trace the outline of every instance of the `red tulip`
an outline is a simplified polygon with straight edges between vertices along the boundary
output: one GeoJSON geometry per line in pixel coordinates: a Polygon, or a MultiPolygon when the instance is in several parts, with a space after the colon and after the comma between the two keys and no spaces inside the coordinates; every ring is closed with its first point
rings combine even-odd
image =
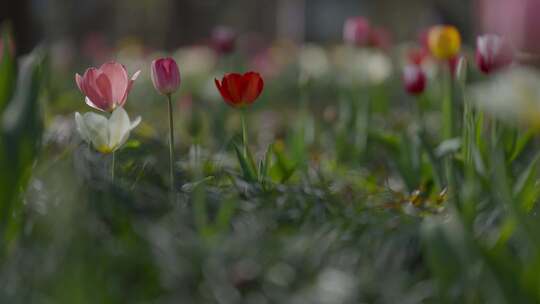
{"type": "Polygon", "coordinates": [[[425,73],[420,66],[411,64],[404,67],[403,72],[403,81],[405,89],[409,94],[414,95],[418,95],[424,92],[426,85],[427,81],[425,73]]]}
{"type": "Polygon", "coordinates": [[[252,104],[260,95],[263,89],[264,85],[263,79],[261,78],[260,74],[253,72],[249,72],[242,75],[235,73],[226,74],[223,78],[221,82],[215,78],[215,84],[226,103],[234,107],[240,107],[252,104]]]}
{"type": "Polygon", "coordinates": [[[212,32],[211,39],[213,48],[220,54],[228,54],[234,51],[236,40],[236,34],[231,28],[223,26],[217,26],[212,32]]]}
{"type": "Polygon", "coordinates": [[[137,71],[130,79],[124,66],[115,62],[104,63],[99,69],[92,67],[86,70],[83,76],[76,74],[76,82],[80,91],[86,96],[85,100],[88,105],[98,110],[110,112],[114,110],[117,106],[123,106],[126,101],[133,84],[141,71],[137,71]]]}
{"type": "Polygon", "coordinates": [[[376,27],[371,30],[369,34],[369,45],[375,48],[377,48],[383,50],[387,50],[391,47],[392,41],[391,33],[386,29],[381,27],[376,27]]]}
{"type": "Polygon", "coordinates": [[[153,61],[151,65],[151,76],[153,84],[156,90],[160,93],[164,95],[168,95],[173,93],[178,90],[181,81],[179,69],[174,59],[170,58],[161,58],[153,61]]]}
{"type": "Polygon", "coordinates": [[[343,36],[344,41],[350,44],[358,46],[363,46],[367,45],[370,41],[371,27],[367,19],[363,17],[354,17],[346,20],[344,25],[343,36]]]}
{"type": "Polygon", "coordinates": [[[413,48],[409,50],[407,54],[407,58],[409,62],[416,65],[420,65],[430,56],[429,52],[430,51],[425,48],[413,48]]]}
{"type": "Polygon", "coordinates": [[[510,48],[503,38],[497,35],[491,34],[486,34],[477,38],[476,53],[476,61],[478,68],[487,75],[508,65],[512,62],[512,52],[510,48]]]}
{"type": "Polygon", "coordinates": [[[461,60],[464,58],[462,55],[458,54],[458,55],[447,60],[447,63],[452,76],[455,77],[457,72],[457,69],[461,60]]]}

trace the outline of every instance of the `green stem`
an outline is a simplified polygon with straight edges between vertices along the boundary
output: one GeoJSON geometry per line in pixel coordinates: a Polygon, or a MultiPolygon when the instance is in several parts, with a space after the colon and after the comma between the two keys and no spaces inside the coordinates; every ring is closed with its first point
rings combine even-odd
{"type": "Polygon", "coordinates": [[[173,105],[172,103],[171,94],[166,95],[168,99],[168,103],[169,125],[169,172],[170,188],[171,194],[174,193],[174,137],[173,114],[173,105]]]}
{"type": "Polygon", "coordinates": [[[452,95],[452,82],[453,84],[452,75],[450,69],[444,69],[443,75],[443,79],[444,91],[442,108],[443,120],[443,140],[447,140],[453,138],[454,134],[453,127],[454,113],[452,95]]]}
{"type": "Polygon", "coordinates": [[[116,156],[116,152],[112,152],[112,156],[111,173],[111,179],[113,183],[115,180],[115,170],[116,156]]]}
{"type": "Polygon", "coordinates": [[[247,133],[246,122],[245,115],[246,117],[245,109],[241,109],[241,115],[242,135],[243,153],[246,160],[248,157],[248,144],[247,133]]]}
{"type": "MultiPolygon", "coordinates": [[[[454,118],[453,91],[453,74],[448,66],[444,71],[443,78],[444,92],[442,108],[443,120],[443,140],[450,140],[455,136],[454,131],[454,123],[453,125],[454,118]]],[[[453,155],[446,156],[444,161],[446,174],[446,180],[450,195],[454,196],[454,200],[458,206],[458,209],[462,209],[459,206],[459,194],[456,185],[456,174],[454,166],[453,155]]]]}

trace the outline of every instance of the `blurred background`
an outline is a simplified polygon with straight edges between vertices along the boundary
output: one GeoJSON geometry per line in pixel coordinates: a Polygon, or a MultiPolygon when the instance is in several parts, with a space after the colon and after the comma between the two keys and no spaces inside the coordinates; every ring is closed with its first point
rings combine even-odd
{"type": "Polygon", "coordinates": [[[149,48],[167,49],[171,50],[180,46],[203,43],[216,25],[228,25],[239,33],[261,43],[278,39],[288,39],[300,42],[304,41],[329,43],[341,41],[343,20],[351,16],[362,15],[377,21],[378,25],[389,29],[396,40],[410,39],[418,30],[434,23],[449,23],[458,26],[468,40],[473,34],[470,12],[474,2],[466,0],[279,0],[264,1],[242,0],[109,0],[20,0],[16,1],[4,1],[0,8],[0,21],[11,20],[13,24],[18,50],[25,54],[41,41],[62,41],[75,45],[90,47],[114,47],[128,39],[136,39],[149,48]]]}

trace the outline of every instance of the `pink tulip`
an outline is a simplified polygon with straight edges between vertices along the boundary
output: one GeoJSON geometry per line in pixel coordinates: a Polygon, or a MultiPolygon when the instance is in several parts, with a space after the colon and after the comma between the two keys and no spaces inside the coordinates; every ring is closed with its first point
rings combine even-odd
{"type": "Polygon", "coordinates": [[[124,105],[134,82],[141,71],[137,71],[129,80],[128,74],[124,66],[115,62],[107,62],[97,69],[93,67],[87,69],[82,77],[76,73],[76,82],[80,91],[86,96],[85,102],[91,107],[101,111],[112,112],[116,107],[124,105]]]}
{"type": "Polygon", "coordinates": [[[424,92],[426,85],[427,81],[425,73],[420,66],[411,64],[404,67],[403,72],[403,83],[406,91],[411,95],[418,95],[424,92]]]}
{"type": "Polygon", "coordinates": [[[368,20],[363,17],[354,17],[346,20],[343,31],[343,35],[344,41],[350,44],[358,46],[365,46],[369,43],[371,31],[371,27],[368,20]]]}
{"type": "Polygon", "coordinates": [[[235,47],[237,37],[236,32],[232,29],[228,27],[224,26],[218,26],[213,29],[211,36],[211,40],[213,48],[220,54],[225,55],[233,52],[235,47]]]}
{"type": "Polygon", "coordinates": [[[477,45],[475,58],[478,67],[483,73],[488,74],[503,68],[512,62],[512,50],[503,38],[494,34],[488,34],[477,37],[477,45]]]}
{"type": "Polygon", "coordinates": [[[483,31],[497,34],[508,39],[508,42],[520,52],[537,55],[540,54],[540,18],[538,17],[540,13],[540,1],[536,0],[476,0],[480,24],[483,31]]]}
{"type": "Polygon", "coordinates": [[[181,81],[179,69],[174,59],[170,58],[161,58],[153,61],[151,65],[151,75],[152,81],[156,90],[160,93],[164,95],[168,95],[173,93],[178,90],[181,81]]]}

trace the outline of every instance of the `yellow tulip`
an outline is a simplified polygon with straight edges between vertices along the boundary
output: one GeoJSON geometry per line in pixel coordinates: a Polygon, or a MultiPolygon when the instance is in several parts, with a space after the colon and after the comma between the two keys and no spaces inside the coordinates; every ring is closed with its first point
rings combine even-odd
{"type": "Polygon", "coordinates": [[[443,60],[447,60],[452,58],[459,54],[461,45],[461,39],[459,31],[453,26],[443,25],[445,26],[435,26],[430,29],[428,35],[428,45],[431,53],[435,58],[443,60]]]}

